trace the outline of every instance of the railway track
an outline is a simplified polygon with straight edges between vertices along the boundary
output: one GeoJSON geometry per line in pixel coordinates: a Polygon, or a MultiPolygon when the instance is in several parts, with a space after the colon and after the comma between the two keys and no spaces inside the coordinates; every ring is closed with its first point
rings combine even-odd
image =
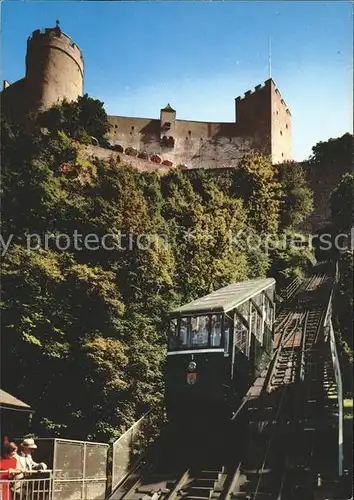
{"type": "Polygon", "coordinates": [[[222,432],[215,432],[210,439],[210,429],[200,428],[197,433],[195,428],[185,432],[183,436],[177,432],[173,435],[172,433],[163,440],[160,447],[156,449],[153,456],[148,457],[147,462],[135,471],[135,477],[130,479],[129,484],[122,487],[111,496],[110,500],[174,500],[178,499],[193,500],[202,500],[220,497],[225,487],[229,475],[224,464],[225,456],[225,445],[223,439],[222,432]]]}
{"type": "Polygon", "coordinates": [[[318,445],[316,428],[321,420],[320,413],[322,408],[320,370],[316,348],[323,319],[327,291],[325,285],[329,277],[323,273],[318,273],[300,284],[289,303],[282,307],[275,326],[276,349],[268,376],[266,385],[260,397],[247,402],[233,423],[234,433],[212,426],[184,434],[182,441],[180,432],[165,440],[159,450],[135,471],[125,486],[111,495],[110,500],[210,500],[214,499],[230,500],[240,498],[251,500],[269,499],[302,500],[310,499],[316,477],[314,462],[318,445]]]}
{"type": "Polygon", "coordinates": [[[272,391],[264,394],[248,408],[249,422],[249,430],[245,444],[244,456],[239,467],[239,476],[228,498],[245,498],[249,499],[270,498],[273,491],[280,491],[282,479],[286,465],[284,458],[284,436],[289,432],[289,419],[293,409],[291,404],[292,400],[290,392],[291,383],[295,380],[296,372],[295,373],[296,338],[295,333],[298,327],[298,321],[289,320],[287,324],[288,328],[284,330],[284,335],[287,335],[286,346],[281,349],[284,354],[279,356],[275,378],[272,384],[272,391]],[[280,382],[281,378],[285,382],[283,387],[280,382]]]}
{"type": "Polygon", "coordinates": [[[283,498],[287,500],[312,498],[315,478],[313,465],[316,446],[316,428],[321,420],[319,416],[322,401],[320,395],[321,382],[318,377],[318,370],[314,370],[313,358],[324,316],[322,287],[328,279],[327,275],[321,273],[312,277],[300,286],[296,295],[296,307],[289,307],[283,310],[276,325],[278,346],[272,363],[266,389],[261,397],[248,407],[249,423],[249,431],[246,439],[244,455],[238,467],[238,477],[228,495],[229,498],[245,498],[252,500],[267,498],[277,500],[283,498]],[[320,298],[315,297],[321,292],[320,298]]]}

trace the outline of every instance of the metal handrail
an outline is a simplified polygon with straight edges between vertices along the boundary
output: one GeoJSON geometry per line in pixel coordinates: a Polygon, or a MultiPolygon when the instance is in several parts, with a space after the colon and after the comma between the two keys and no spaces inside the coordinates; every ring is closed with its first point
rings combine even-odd
{"type": "Polygon", "coordinates": [[[13,500],[29,500],[27,499],[35,500],[52,499],[53,483],[53,479],[51,474],[47,478],[33,478],[29,479],[24,478],[18,479],[0,479],[0,493],[6,498],[10,498],[13,500]]]}
{"type": "Polygon", "coordinates": [[[301,278],[300,277],[296,277],[286,288],[277,295],[280,295],[283,300],[286,300],[290,298],[300,285],[302,282],[301,278]]]}
{"type": "Polygon", "coordinates": [[[340,364],[336,344],[336,343],[332,322],[331,318],[329,321],[330,343],[334,373],[337,385],[338,409],[338,475],[341,476],[343,475],[343,460],[344,456],[343,451],[343,443],[344,439],[343,434],[343,417],[344,419],[343,410],[343,388],[341,375],[340,368],[340,364]]]}
{"type": "Polygon", "coordinates": [[[343,404],[343,387],[340,367],[340,363],[336,344],[336,340],[332,320],[332,304],[335,291],[339,276],[338,260],[335,267],[335,277],[323,325],[329,330],[329,338],[334,374],[337,386],[338,410],[338,474],[341,478],[343,474],[343,463],[344,455],[343,444],[344,440],[343,433],[343,421],[344,417],[343,404]]]}

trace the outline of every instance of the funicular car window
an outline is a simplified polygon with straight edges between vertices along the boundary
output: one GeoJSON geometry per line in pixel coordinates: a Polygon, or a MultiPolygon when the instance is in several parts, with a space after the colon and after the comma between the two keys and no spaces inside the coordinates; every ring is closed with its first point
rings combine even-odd
{"type": "Polygon", "coordinates": [[[224,351],[226,354],[229,350],[229,340],[231,336],[231,332],[233,327],[233,319],[229,316],[226,314],[225,313],[224,320],[224,351]]]}
{"type": "Polygon", "coordinates": [[[272,308],[270,306],[269,313],[269,325],[271,329],[273,327],[274,317],[274,312],[272,308]]]}
{"type": "Polygon", "coordinates": [[[237,307],[237,311],[243,316],[245,320],[249,323],[249,310],[250,302],[249,301],[245,302],[237,307]]]}
{"type": "Polygon", "coordinates": [[[257,310],[257,327],[256,334],[258,339],[262,344],[263,334],[263,320],[257,310]]]}
{"type": "Polygon", "coordinates": [[[212,315],[211,318],[211,346],[214,347],[220,347],[221,345],[221,315],[212,315]]]}
{"type": "Polygon", "coordinates": [[[251,330],[253,335],[257,336],[257,312],[254,306],[252,304],[251,307],[251,330]]]}
{"type": "Polygon", "coordinates": [[[238,349],[244,353],[246,353],[247,347],[247,335],[248,331],[246,327],[240,318],[236,315],[235,318],[235,325],[234,330],[235,334],[235,345],[238,349]]]}
{"type": "Polygon", "coordinates": [[[263,295],[263,311],[265,322],[268,323],[269,305],[267,297],[265,293],[263,295]]]}
{"type": "Polygon", "coordinates": [[[262,296],[262,305],[261,307],[263,319],[263,324],[262,326],[264,330],[264,326],[267,320],[267,300],[265,295],[263,291],[262,296]]]}
{"type": "Polygon", "coordinates": [[[204,347],[208,346],[209,327],[209,323],[210,317],[208,316],[194,316],[196,317],[191,317],[190,322],[190,331],[191,345],[193,346],[204,347]]]}
{"type": "Polygon", "coordinates": [[[180,323],[180,336],[179,334],[180,341],[180,345],[182,346],[186,346],[189,344],[188,339],[188,318],[184,317],[182,317],[180,323]]]}
{"type": "Polygon", "coordinates": [[[266,323],[264,325],[263,344],[264,349],[270,354],[272,349],[272,332],[268,327],[266,323]]]}
{"type": "Polygon", "coordinates": [[[252,300],[254,301],[254,303],[260,307],[261,307],[262,303],[262,293],[257,294],[259,295],[254,296],[252,300]]]}
{"type": "Polygon", "coordinates": [[[272,309],[271,304],[267,296],[265,296],[265,314],[266,322],[269,328],[273,327],[272,326],[272,309]]]}
{"type": "Polygon", "coordinates": [[[274,301],[275,287],[274,285],[270,287],[266,290],[266,293],[270,300],[271,301],[273,302],[274,301]]]}
{"type": "Polygon", "coordinates": [[[180,341],[178,335],[178,331],[177,327],[178,325],[177,318],[170,319],[168,333],[169,349],[173,350],[174,349],[178,348],[180,344],[180,341]]]}

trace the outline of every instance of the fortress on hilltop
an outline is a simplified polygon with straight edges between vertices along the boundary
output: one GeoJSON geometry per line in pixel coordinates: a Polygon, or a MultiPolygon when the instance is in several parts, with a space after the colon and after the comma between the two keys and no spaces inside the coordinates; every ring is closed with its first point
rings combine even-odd
{"type": "Polygon", "coordinates": [[[2,101],[2,107],[19,115],[31,111],[45,110],[63,99],[76,100],[83,92],[84,70],[84,63],[81,51],[77,45],[73,43],[70,37],[61,31],[57,21],[57,27],[34,31],[27,41],[26,70],[24,78],[11,84],[6,79],[3,84],[2,101]]]}
{"type": "MultiPolygon", "coordinates": [[[[177,111],[169,104],[161,109],[158,118],[140,118],[116,116],[108,116],[111,124],[110,143],[118,149],[133,153],[147,159],[154,155],[174,165],[183,164],[190,168],[214,168],[235,166],[246,151],[254,150],[270,156],[274,164],[292,159],[291,147],[292,143],[291,122],[291,114],[273,80],[269,79],[262,85],[257,85],[253,91],[249,90],[241,97],[235,98],[235,122],[212,122],[190,121],[177,119],[177,111]]],[[[84,73],[84,61],[80,48],[60,29],[58,21],[55,27],[34,31],[27,41],[26,68],[25,78],[11,84],[5,80],[2,95],[2,108],[20,116],[30,111],[37,112],[48,108],[64,99],[71,101],[83,95],[84,73]]]]}

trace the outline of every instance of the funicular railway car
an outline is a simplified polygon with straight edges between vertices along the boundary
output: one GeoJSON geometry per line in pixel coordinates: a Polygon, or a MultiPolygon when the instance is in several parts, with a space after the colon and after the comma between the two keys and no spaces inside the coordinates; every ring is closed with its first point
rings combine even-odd
{"type": "Polygon", "coordinates": [[[165,402],[169,420],[178,420],[185,416],[199,418],[203,416],[215,414],[229,416],[236,407],[261,371],[269,365],[273,348],[272,335],[275,316],[275,279],[267,278],[234,283],[176,309],[170,313],[168,337],[169,341],[165,372],[165,402]]]}

